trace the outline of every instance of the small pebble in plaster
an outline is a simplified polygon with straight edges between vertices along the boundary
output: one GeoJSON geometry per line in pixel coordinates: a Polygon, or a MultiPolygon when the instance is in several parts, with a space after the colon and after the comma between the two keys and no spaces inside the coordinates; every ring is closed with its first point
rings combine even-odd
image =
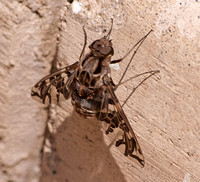
{"type": "Polygon", "coordinates": [[[72,9],[73,13],[77,14],[81,11],[82,5],[82,3],[77,1],[74,1],[72,4],[72,9]]]}
{"type": "Polygon", "coordinates": [[[120,70],[120,67],[118,63],[114,64],[111,64],[109,65],[111,69],[113,69],[117,71],[118,70],[120,70]]]}
{"type": "Polygon", "coordinates": [[[190,182],[190,173],[187,172],[184,177],[183,182],[190,182]]]}

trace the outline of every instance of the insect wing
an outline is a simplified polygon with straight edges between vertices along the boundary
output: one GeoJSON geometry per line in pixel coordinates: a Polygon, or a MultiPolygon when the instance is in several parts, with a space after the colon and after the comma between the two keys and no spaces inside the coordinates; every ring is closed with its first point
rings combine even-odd
{"type": "MultiPolygon", "coordinates": [[[[113,128],[118,127],[123,131],[123,138],[119,139],[116,143],[116,145],[119,149],[120,151],[124,152],[124,155],[136,162],[142,167],[144,166],[144,157],[138,141],[134,132],[117,98],[114,92],[113,84],[110,82],[108,82],[106,87],[108,92],[110,96],[107,96],[107,98],[110,97],[110,101],[109,98],[106,102],[106,98],[102,105],[107,105],[105,104],[111,105],[109,104],[113,105],[114,111],[111,111],[108,105],[107,108],[108,113],[107,115],[110,120],[110,124],[111,126],[112,127],[108,128],[107,133],[112,132],[113,128]]],[[[103,94],[106,95],[108,94],[103,94]]]]}
{"type": "Polygon", "coordinates": [[[60,101],[68,99],[70,97],[72,90],[72,86],[74,79],[75,75],[75,71],[78,66],[78,62],[75,62],[75,63],[69,66],[63,68],[45,77],[35,84],[31,91],[31,94],[32,98],[38,101],[44,103],[42,104],[56,103],[60,102],[60,101]]]}

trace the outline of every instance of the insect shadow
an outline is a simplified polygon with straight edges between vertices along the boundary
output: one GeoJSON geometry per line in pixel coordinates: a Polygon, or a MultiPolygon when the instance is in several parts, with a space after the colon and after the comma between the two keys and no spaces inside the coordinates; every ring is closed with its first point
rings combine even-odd
{"type": "Polygon", "coordinates": [[[110,151],[108,146],[105,143],[103,137],[103,133],[101,130],[101,123],[97,120],[93,118],[86,120],[80,117],[74,110],[71,115],[67,117],[57,129],[56,135],[51,135],[51,141],[52,149],[51,153],[43,153],[42,169],[42,173],[41,180],[42,182],[46,181],[50,182],[55,180],[56,181],[85,181],[89,182],[98,181],[107,181],[126,182],[124,176],[110,151]]]}

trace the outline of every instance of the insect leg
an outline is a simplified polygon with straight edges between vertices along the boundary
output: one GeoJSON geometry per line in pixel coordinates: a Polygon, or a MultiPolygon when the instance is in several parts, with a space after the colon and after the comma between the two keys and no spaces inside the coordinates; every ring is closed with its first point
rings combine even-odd
{"type": "Polygon", "coordinates": [[[117,90],[118,87],[127,82],[133,79],[143,75],[150,74],[154,75],[155,74],[161,72],[158,70],[152,70],[150,71],[145,72],[138,74],[134,75],[136,76],[131,77],[128,79],[122,82],[115,85],[114,86],[114,90],[117,90]]]}
{"type": "Polygon", "coordinates": [[[135,55],[142,44],[147,37],[153,30],[151,30],[141,39],[127,52],[124,57],[120,58],[121,59],[111,61],[111,64],[114,64],[119,62],[126,58],[133,50],[136,46],[138,46],[135,51],[134,51],[128,64],[118,84],[119,85],[120,85],[130,65],[135,55]]]}
{"type": "Polygon", "coordinates": [[[137,76],[128,79],[128,80],[125,81],[120,84],[122,84],[132,79],[132,78],[136,78],[135,77],[138,76],[149,73],[151,74],[145,78],[136,86],[125,100],[123,104],[122,103],[122,107],[125,105],[128,100],[139,86],[143,84],[146,80],[157,73],[161,72],[158,70],[153,70],[155,71],[151,71],[136,75],[137,76]]]}
{"type": "Polygon", "coordinates": [[[87,43],[87,36],[84,25],[83,27],[84,37],[84,43],[83,48],[80,55],[79,60],[79,62],[81,62],[85,52],[85,48],[87,43]]]}

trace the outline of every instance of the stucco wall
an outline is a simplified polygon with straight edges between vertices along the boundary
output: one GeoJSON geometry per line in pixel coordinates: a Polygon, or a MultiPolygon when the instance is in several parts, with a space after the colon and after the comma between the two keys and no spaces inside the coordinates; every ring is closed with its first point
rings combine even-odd
{"type": "MultiPolygon", "coordinates": [[[[121,1],[75,1],[71,4],[66,1],[33,1],[0,1],[0,122],[0,182],[34,182],[39,181],[46,182],[113,181],[126,182],[139,181],[158,182],[162,181],[177,182],[196,182],[200,181],[200,98],[200,76],[199,72],[200,58],[200,1],[194,1],[131,1],[127,0],[121,1]],[[151,29],[155,30],[145,41],[135,57],[128,71],[126,78],[146,71],[158,69],[160,73],[146,81],[143,85],[139,87],[123,108],[137,136],[144,155],[146,164],[144,168],[141,168],[121,154],[113,145],[113,135],[105,135],[105,126],[100,122],[94,119],[83,119],[74,112],[70,100],[64,102],[59,105],[43,106],[30,98],[30,88],[41,78],[56,68],[71,64],[78,60],[84,41],[82,26],[85,25],[88,37],[88,44],[104,35],[104,31],[110,28],[110,18],[114,18],[113,32],[111,37],[115,51],[114,59],[121,57],[141,38],[151,29]]],[[[121,104],[131,91],[144,77],[140,77],[120,86],[116,92],[121,104]]],[[[117,84],[129,60],[128,58],[119,64],[119,70],[112,68],[112,77],[117,84]]]]}

